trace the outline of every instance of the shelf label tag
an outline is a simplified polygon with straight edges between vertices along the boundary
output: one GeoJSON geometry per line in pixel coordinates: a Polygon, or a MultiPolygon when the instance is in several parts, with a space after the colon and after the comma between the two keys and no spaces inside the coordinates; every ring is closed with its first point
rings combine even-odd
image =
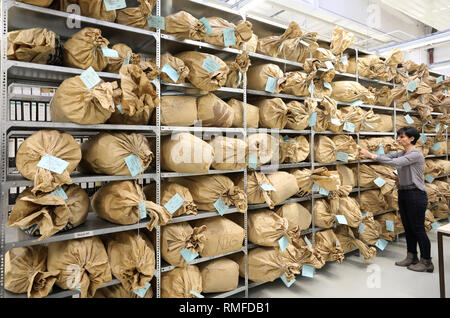
{"type": "Polygon", "coordinates": [[[436,83],[440,83],[440,82],[444,81],[444,76],[443,75],[441,76],[436,79],[436,83]]]}
{"type": "Polygon", "coordinates": [[[309,125],[310,127],[314,127],[316,125],[317,121],[317,112],[315,112],[311,114],[309,120],[309,125]]]}
{"type": "Polygon", "coordinates": [[[329,195],[329,192],[326,190],[320,187],[319,188],[319,194],[321,194],[327,196],[329,195]]]}
{"type": "Polygon", "coordinates": [[[93,236],[94,235],[93,231],[86,231],[82,232],[76,233],[74,235],[75,239],[87,237],[93,236]]]}
{"type": "Polygon", "coordinates": [[[378,240],[375,245],[377,247],[381,250],[384,250],[388,243],[387,241],[381,238],[379,239],[378,240]]]}
{"type": "Polygon", "coordinates": [[[343,129],[349,132],[353,132],[351,133],[355,132],[355,124],[350,122],[345,122],[344,125],[343,129]]]}
{"type": "Polygon", "coordinates": [[[437,231],[437,230],[441,225],[439,222],[435,222],[431,224],[433,230],[436,231],[437,231]]]}
{"type": "Polygon", "coordinates": [[[381,177],[377,177],[373,182],[379,187],[380,187],[380,188],[386,184],[386,181],[382,178],[381,177]]]}
{"type": "Polygon", "coordinates": [[[348,223],[346,217],[343,215],[335,215],[337,220],[339,224],[344,224],[348,225],[348,223]]]}
{"type": "Polygon", "coordinates": [[[187,248],[184,248],[180,253],[187,263],[188,263],[195,259],[199,255],[198,253],[194,253],[190,252],[187,248]]]}
{"type": "Polygon", "coordinates": [[[49,194],[49,195],[53,195],[61,197],[65,200],[69,199],[68,198],[67,194],[65,192],[62,187],[58,187],[58,188],[49,194]]]}
{"type": "Polygon", "coordinates": [[[206,17],[202,17],[202,18],[198,20],[204,24],[204,28],[206,29],[206,35],[209,35],[213,33],[213,30],[207,18],[206,17]]]}
{"type": "Polygon", "coordinates": [[[184,199],[177,193],[163,206],[172,214],[175,213],[184,203],[184,199]]]}
{"type": "Polygon", "coordinates": [[[204,61],[202,65],[203,69],[204,69],[209,73],[215,72],[215,71],[219,70],[221,66],[220,65],[219,63],[209,56],[207,56],[204,61]]]}
{"type": "Polygon", "coordinates": [[[403,109],[408,112],[411,111],[411,107],[409,103],[408,102],[404,102],[406,103],[403,103],[403,109]]]}
{"type": "Polygon", "coordinates": [[[340,120],[337,118],[331,118],[331,122],[333,125],[340,126],[342,124],[340,120]]]}
{"type": "Polygon", "coordinates": [[[215,201],[214,206],[218,212],[219,214],[223,216],[227,211],[229,207],[224,203],[221,197],[218,197],[220,198],[215,201]]]}
{"type": "Polygon", "coordinates": [[[305,46],[308,47],[310,46],[310,44],[303,40],[300,40],[300,43],[305,46]]]}
{"type": "Polygon", "coordinates": [[[437,151],[438,150],[440,146],[440,142],[436,142],[431,148],[433,151],[437,151]]]}
{"type": "Polygon", "coordinates": [[[407,123],[409,124],[413,124],[414,122],[414,121],[409,114],[407,115],[404,116],[404,117],[407,123]]]}
{"type": "Polygon", "coordinates": [[[153,15],[148,18],[147,23],[150,28],[155,28],[163,30],[165,30],[165,18],[163,17],[157,16],[153,16],[153,15]]]}
{"type": "Polygon", "coordinates": [[[81,79],[88,89],[91,89],[98,84],[101,80],[97,73],[95,71],[92,67],[92,66],[80,74],[80,77],[81,79]]]}
{"type": "Polygon", "coordinates": [[[133,291],[133,293],[137,295],[138,297],[143,298],[150,287],[151,285],[150,283],[146,283],[146,285],[144,287],[133,291]]]}
{"type": "Polygon", "coordinates": [[[332,91],[332,87],[330,83],[328,82],[323,82],[323,86],[331,91],[332,91]]]}
{"type": "Polygon", "coordinates": [[[325,64],[327,68],[327,70],[334,69],[334,66],[332,62],[330,61],[326,61],[325,64]]]}
{"type": "Polygon", "coordinates": [[[320,188],[315,182],[312,187],[312,191],[319,191],[320,189],[320,188]]]}
{"type": "Polygon", "coordinates": [[[235,29],[233,28],[228,28],[223,30],[224,45],[227,47],[236,45],[235,29]]]}
{"type": "Polygon", "coordinates": [[[347,66],[348,64],[348,59],[346,55],[342,56],[340,60],[343,65],[347,66]]]}
{"type": "Polygon", "coordinates": [[[124,0],[104,0],[105,7],[106,11],[109,11],[122,9],[127,7],[126,5],[126,1],[124,0]]]}
{"type": "Polygon", "coordinates": [[[427,136],[426,135],[422,133],[421,135],[420,133],[420,138],[418,139],[423,141],[423,143],[426,143],[427,139],[427,136]]]}
{"type": "Polygon", "coordinates": [[[116,58],[120,58],[119,57],[118,51],[104,47],[101,48],[104,57],[116,58]]]}
{"type": "Polygon", "coordinates": [[[143,201],[139,203],[139,211],[140,219],[143,219],[147,217],[147,211],[146,206],[144,201],[143,201]]]}
{"type": "Polygon", "coordinates": [[[265,91],[272,93],[275,93],[275,90],[277,82],[275,78],[269,76],[267,79],[266,85],[265,87],[265,91]]]}
{"type": "Polygon", "coordinates": [[[382,144],[380,144],[379,147],[375,152],[377,154],[381,154],[381,155],[385,154],[385,152],[382,144]]]}
{"type": "Polygon", "coordinates": [[[123,114],[121,115],[125,114],[124,110],[122,109],[121,104],[117,105],[116,104],[116,108],[119,110],[120,114],[123,114]]]}
{"type": "Polygon", "coordinates": [[[408,83],[407,87],[406,87],[409,92],[414,92],[417,88],[419,85],[416,81],[412,81],[408,83]]]}
{"type": "Polygon", "coordinates": [[[306,264],[302,264],[302,276],[312,278],[314,277],[314,267],[306,264]]]}
{"type": "Polygon", "coordinates": [[[295,278],[292,280],[288,282],[286,277],[284,273],[281,277],[281,279],[285,285],[289,288],[296,280],[295,278]]]}
{"type": "Polygon", "coordinates": [[[363,101],[361,100],[356,100],[356,101],[350,104],[350,106],[354,106],[353,107],[362,105],[363,103],[363,101]]]}
{"type": "Polygon", "coordinates": [[[180,75],[173,67],[168,64],[165,64],[161,71],[165,73],[169,76],[172,81],[176,83],[178,80],[180,76],[180,75]]]}
{"type": "Polygon", "coordinates": [[[248,163],[250,168],[255,169],[256,169],[258,160],[256,156],[252,154],[251,153],[248,157],[248,163]]]}
{"type": "Polygon", "coordinates": [[[348,162],[348,155],[349,157],[348,153],[344,152],[338,152],[337,155],[337,161],[348,162]]]}
{"type": "Polygon", "coordinates": [[[135,176],[142,172],[142,170],[143,170],[138,157],[136,155],[132,154],[124,159],[128,168],[130,172],[131,176],[135,176]]]}
{"type": "Polygon", "coordinates": [[[391,220],[386,220],[385,223],[386,223],[386,227],[387,231],[394,232],[394,222],[391,220]]]}
{"type": "Polygon", "coordinates": [[[427,183],[431,183],[435,180],[434,179],[431,175],[427,174],[426,173],[424,177],[425,181],[429,182],[427,183]]]}
{"type": "Polygon", "coordinates": [[[204,298],[204,296],[199,293],[192,290],[191,289],[190,294],[191,294],[197,297],[198,298],[204,298]]]}
{"type": "Polygon", "coordinates": [[[358,229],[358,233],[361,234],[363,233],[365,229],[365,225],[361,222],[359,225],[358,229]]]}
{"type": "Polygon", "coordinates": [[[289,246],[289,242],[286,236],[283,236],[282,238],[278,240],[278,243],[282,251],[285,251],[288,246],[289,246]]]}
{"type": "Polygon", "coordinates": [[[313,95],[314,89],[314,84],[312,80],[308,88],[308,90],[311,96],[313,95]]]}
{"type": "Polygon", "coordinates": [[[308,246],[312,248],[312,245],[308,238],[307,238],[305,235],[304,240],[308,246]]]}
{"type": "Polygon", "coordinates": [[[46,154],[45,154],[38,163],[37,166],[44,169],[54,172],[58,174],[62,174],[69,164],[70,163],[66,161],[56,157],[46,154]]]}
{"type": "Polygon", "coordinates": [[[274,186],[270,184],[261,184],[260,186],[263,190],[268,191],[277,191],[276,188],[272,187],[274,186]]]}

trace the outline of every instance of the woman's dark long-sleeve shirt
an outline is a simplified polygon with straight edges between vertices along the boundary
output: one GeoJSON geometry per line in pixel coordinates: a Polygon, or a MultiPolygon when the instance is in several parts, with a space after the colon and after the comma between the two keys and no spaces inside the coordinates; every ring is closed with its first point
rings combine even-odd
{"type": "Polygon", "coordinates": [[[403,186],[414,184],[417,188],[423,191],[426,191],[425,182],[424,184],[423,175],[425,160],[421,152],[416,149],[413,149],[405,154],[405,151],[402,151],[391,154],[381,155],[377,155],[377,161],[384,164],[395,166],[397,169],[399,180],[399,184],[403,186]]]}

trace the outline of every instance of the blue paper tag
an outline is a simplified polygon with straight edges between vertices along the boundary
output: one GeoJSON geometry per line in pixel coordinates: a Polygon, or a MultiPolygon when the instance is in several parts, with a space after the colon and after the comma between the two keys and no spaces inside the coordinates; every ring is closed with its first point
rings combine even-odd
{"type": "Polygon", "coordinates": [[[339,224],[344,224],[348,225],[348,223],[346,217],[343,215],[335,215],[337,220],[339,224]]]}
{"type": "Polygon", "coordinates": [[[349,132],[355,132],[355,124],[350,122],[345,122],[344,125],[343,129],[349,132]]]}
{"type": "Polygon", "coordinates": [[[206,35],[209,35],[213,33],[213,30],[207,18],[206,17],[202,17],[202,18],[198,20],[204,24],[204,28],[206,29],[206,35]]]}
{"type": "Polygon", "coordinates": [[[105,57],[115,58],[119,58],[119,55],[117,51],[113,49],[105,48],[107,47],[102,47],[101,49],[104,56],[105,57]]]}
{"type": "Polygon", "coordinates": [[[409,124],[413,124],[414,122],[414,120],[412,119],[410,115],[405,115],[404,117],[407,123],[409,124]]]}
{"type": "Polygon", "coordinates": [[[308,90],[311,96],[313,96],[314,88],[314,84],[312,80],[308,88],[308,90]]]}
{"type": "Polygon", "coordinates": [[[362,212],[362,215],[363,217],[366,216],[368,212],[362,212]]]}
{"type": "Polygon", "coordinates": [[[323,86],[328,89],[331,90],[332,90],[332,87],[330,83],[328,82],[323,82],[323,86]]]}
{"type": "Polygon", "coordinates": [[[437,230],[441,225],[439,222],[435,222],[431,224],[433,230],[436,231],[437,231],[437,230]]]}
{"type": "Polygon", "coordinates": [[[315,112],[311,114],[309,120],[309,125],[310,127],[314,127],[316,125],[317,121],[317,112],[315,112]]]}
{"type": "Polygon", "coordinates": [[[144,287],[133,291],[133,293],[137,295],[141,298],[145,298],[144,297],[151,285],[150,283],[146,283],[146,285],[144,287]]]}
{"type": "Polygon", "coordinates": [[[424,177],[425,181],[429,182],[427,183],[431,183],[435,180],[434,179],[431,175],[427,174],[426,173],[424,177]]]}
{"type": "Polygon", "coordinates": [[[269,76],[267,79],[266,85],[265,87],[265,91],[272,93],[275,93],[276,86],[277,80],[274,78],[269,76]]]}
{"type": "Polygon", "coordinates": [[[426,135],[422,133],[420,136],[419,140],[422,140],[424,142],[422,143],[426,143],[427,139],[427,136],[426,135]]]}
{"type": "Polygon", "coordinates": [[[332,62],[330,61],[326,61],[325,64],[327,68],[327,70],[334,69],[334,66],[332,62]]]}
{"type": "Polygon", "coordinates": [[[440,146],[440,142],[436,142],[431,148],[433,151],[437,151],[438,150],[440,146]]]}
{"type": "Polygon", "coordinates": [[[147,211],[145,202],[140,202],[139,205],[139,211],[140,219],[143,219],[147,217],[147,211]]]}
{"type": "Polygon", "coordinates": [[[191,294],[197,297],[198,298],[204,298],[204,296],[199,293],[192,290],[191,289],[190,294],[191,294]]]}
{"type": "Polygon", "coordinates": [[[282,238],[278,240],[278,243],[282,251],[283,251],[289,246],[289,242],[287,238],[285,237],[287,236],[283,236],[282,238]]]}
{"type": "Polygon", "coordinates": [[[118,10],[121,9],[126,8],[126,1],[124,0],[104,0],[105,7],[106,11],[118,10]]]}
{"type": "Polygon", "coordinates": [[[312,191],[319,191],[320,189],[320,187],[316,184],[314,183],[312,187],[312,191]]]}
{"type": "Polygon", "coordinates": [[[288,282],[286,277],[284,273],[282,276],[281,274],[281,279],[285,285],[289,288],[296,280],[295,278],[292,280],[288,282]]]}
{"type": "Polygon", "coordinates": [[[436,79],[436,83],[440,83],[440,82],[444,81],[444,76],[443,75],[441,76],[436,79]]]}
{"type": "Polygon", "coordinates": [[[278,191],[270,184],[261,184],[260,186],[263,190],[268,191],[278,191]]]}
{"type": "Polygon", "coordinates": [[[328,196],[329,194],[330,193],[326,190],[320,187],[319,188],[319,194],[325,195],[328,196]]]}
{"type": "Polygon", "coordinates": [[[407,87],[406,87],[409,92],[414,92],[417,88],[419,85],[416,81],[412,81],[408,83],[407,87]]]}
{"type": "Polygon", "coordinates": [[[439,123],[437,123],[435,128],[435,132],[438,133],[439,129],[439,123]]]}
{"type": "Polygon", "coordinates": [[[143,170],[138,157],[136,155],[132,154],[124,159],[129,170],[131,175],[133,177],[141,173],[142,171],[143,170]]]}
{"type": "Polygon", "coordinates": [[[184,248],[180,253],[187,263],[188,263],[195,259],[200,254],[196,253],[194,254],[189,251],[188,249],[184,248]]]}
{"type": "Polygon", "coordinates": [[[363,101],[361,100],[356,100],[356,101],[350,104],[350,106],[354,106],[353,107],[362,105],[363,103],[363,101]]]}
{"type": "Polygon", "coordinates": [[[248,164],[250,168],[254,169],[258,168],[257,167],[258,160],[256,156],[252,154],[249,154],[248,159],[248,164]]]}
{"type": "Polygon", "coordinates": [[[161,71],[165,73],[169,76],[172,81],[176,83],[178,80],[180,76],[180,75],[173,67],[168,64],[165,64],[161,71]]]}
{"type": "Polygon", "coordinates": [[[379,187],[380,187],[380,188],[386,184],[386,181],[382,178],[381,177],[377,177],[373,182],[379,187]]]}
{"type": "Polygon", "coordinates": [[[123,116],[124,112],[122,108],[120,103],[119,105],[116,105],[116,107],[119,111],[121,115],[122,114],[123,116]]]}
{"type": "Polygon", "coordinates": [[[348,65],[348,59],[346,55],[345,55],[341,57],[340,61],[346,66],[348,65]]]}
{"type": "Polygon", "coordinates": [[[362,223],[360,223],[358,229],[358,233],[361,234],[363,233],[365,229],[365,225],[362,223]]]}
{"type": "Polygon", "coordinates": [[[221,66],[220,65],[219,63],[209,56],[207,56],[204,61],[202,65],[202,68],[206,70],[209,73],[215,72],[215,71],[219,70],[221,66]]]}
{"type": "Polygon", "coordinates": [[[68,198],[67,194],[65,192],[62,187],[58,187],[58,188],[49,194],[50,195],[55,195],[61,197],[65,200],[69,199],[68,198]]]}
{"type": "Polygon", "coordinates": [[[384,250],[388,243],[389,242],[381,238],[376,242],[375,246],[379,248],[380,250],[384,250]]]}
{"type": "Polygon", "coordinates": [[[215,201],[214,206],[219,214],[222,215],[224,215],[227,211],[229,207],[223,202],[222,198],[220,198],[215,201]]]}
{"type": "Polygon", "coordinates": [[[171,214],[175,213],[180,207],[182,207],[184,203],[184,200],[177,192],[164,206],[171,214]]]}
{"type": "Polygon", "coordinates": [[[98,84],[101,80],[100,78],[92,67],[92,66],[80,74],[80,77],[81,79],[88,89],[91,89],[98,84]]]}
{"type": "Polygon", "coordinates": [[[331,122],[333,125],[340,126],[342,125],[341,121],[337,118],[331,118],[331,122]]]}
{"type": "Polygon", "coordinates": [[[150,28],[155,28],[163,30],[165,30],[165,18],[160,16],[153,16],[153,15],[148,18],[147,23],[150,28]]]}
{"type": "Polygon", "coordinates": [[[344,152],[338,152],[337,155],[337,160],[339,161],[346,162],[347,164],[348,160],[348,156],[349,157],[348,153],[344,152]]]}
{"type": "Polygon", "coordinates": [[[37,166],[44,169],[60,174],[66,169],[69,164],[70,163],[66,161],[56,157],[46,154],[41,159],[38,163],[37,166]]]}
{"type": "Polygon", "coordinates": [[[314,267],[306,264],[302,264],[302,276],[312,278],[314,277],[314,267]]]}
{"type": "Polygon", "coordinates": [[[223,30],[224,45],[227,47],[236,45],[235,29],[233,28],[228,28],[223,30]]]}
{"type": "Polygon", "coordinates": [[[403,109],[408,112],[411,111],[411,107],[409,103],[408,102],[404,102],[406,103],[403,103],[403,109]]]}
{"type": "Polygon", "coordinates": [[[124,58],[122,65],[123,66],[128,65],[126,64],[130,64],[131,55],[129,54],[125,57],[124,58]]]}
{"type": "Polygon", "coordinates": [[[381,155],[385,154],[385,152],[382,144],[380,144],[379,147],[375,152],[377,154],[381,154],[381,155]]]}
{"type": "Polygon", "coordinates": [[[385,220],[386,226],[387,231],[394,232],[394,222],[391,220],[385,220]]]}
{"type": "Polygon", "coordinates": [[[305,243],[310,247],[312,248],[312,245],[308,238],[305,236],[304,239],[305,243]]]}

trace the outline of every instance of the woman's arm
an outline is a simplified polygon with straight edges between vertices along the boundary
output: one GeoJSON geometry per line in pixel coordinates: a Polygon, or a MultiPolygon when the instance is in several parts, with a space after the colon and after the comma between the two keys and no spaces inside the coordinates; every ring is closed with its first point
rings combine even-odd
{"type": "Polygon", "coordinates": [[[420,152],[416,151],[408,151],[404,156],[398,157],[393,157],[394,155],[399,154],[402,152],[395,153],[397,154],[379,155],[375,155],[374,154],[373,159],[381,163],[389,165],[394,166],[400,167],[409,165],[419,161],[420,160],[422,155],[420,152]]]}

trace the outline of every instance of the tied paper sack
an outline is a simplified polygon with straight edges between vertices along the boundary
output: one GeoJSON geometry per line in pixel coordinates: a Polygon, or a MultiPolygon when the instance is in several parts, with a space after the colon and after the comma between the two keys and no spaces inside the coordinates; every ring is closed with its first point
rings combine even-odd
{"type": "Polygon", "coordinates": [[[129,291],[134,291],[145,287],[150,282],[154,275],[155,269],[155,251],[153,245],[142,231],[139,235],[137,231],[130,231],[117,233],[104,237],[104,241],[108,256],[112,274],[120,281],[125,289],[129,291]]]}
{"type": "Polygon", "coordinates": [[[59,36],[47,29],[43,28],[31,28],[33,29],[20,30],[8,32],[7,43],[8,46],[7,51],[7,59],[41,64],[58,65],[62,65],[62,48],[59,36]]]}
{"type": "Polygon", "coordinates": [[[351,190],[351,186],[341,186],[339,190],[331,192],[328,197],[329,197],[330,205],[332,213],[336,215],[342,215],[346,218],[346,223],[351,227],[358,227],[361,221],[362,217],[359,205],[355,198],[348,196],[351,190]]]}
{"type": "Polygon", "coordinates": [[[212,33],[207,32],[205,38],[205,42],[215,45],[219,46],[223,46],[241,49],[246,42],[250,40],[253,34],[251,21],[246,21],[240,20],[236,25],[222,18],[218,17],[210,17],[205,19],[209,25],[209,26],[212,31],[212,33]]]}
{"type": "Polygon", "coordinates": [[[153,292],[152,288],[148,288],[144,296],[145,297],[142,297],[133,292],[128,290],[124,288],[122,284],[117,284],[119,285],[114,285],[102,288],[97,290],[94,296],[94,298],[153,298],[153,292]]]}
{"type": "Polygon", "coordinates": [[[198,41],[204,41],[207,32],[203,22],[199,21],[193,16],[189,13],[184,11],[180,11],[173,14],[169,15],[165,17],[165,33],[178,37],[190,39],[198,41]]]}
{"type": "Polygon", "coordinates": [[[77,76],[67,79],[58,87],[50,103],[50,112],[52,121],[57,122],[71,122],[79,124],[103,124],[109,119],[115,110],[114,99],[113,100],[114,91],[118,89],[117,82],[101,82],[90,89],[84,83],[80,76],[77,76]]]}
{"type": "Polygon", "coordinates": [[[230,178],[224,175],[207,175],[205,176],[188,177],[182,178],[177,178],[174,181],[188,188],[193,196],[194,201],[197,205],[199,210],[204,211],[215,211],[222,212],[220,209],[234,205],[240,213],[244,213],[247,209],[247,197],[244,191],[237,187],[230,178]],[[219,209],[218,211],[217,205],[219,205],[219,209]]]}
{"type": "Polygon", "coordinates": [[[276,213],[280,216],[288,221],[288,230],[293,230],[296,226],[301,231],[305,230],[309,228],[311,224],[312,218],[310,211],[300,204],[295,202],[285,204],[277,209],[276,213]]]}
{"type": "Polygon", "coordinates": [[[26,188],[18,197],[9,217],[8,222],[8,227],[18,227],[30,235],[39,236],[39,241],[47,238],[58,232],[72,229],[84,223],[87,217],[89,208],[89,198],[86,192],[77,185],[74,184],[69,186],[65,185],[50,194],[45,194],[35,195],[31,192],[31,188],[26,188]]]}
{"type": "Polygon", "coordinates": [[[232,252],[242,248],[245,235],[245,231],[241,226],[230,220],[221,216],[216,216],[197,220],[192,223],[197,228],[206,228],[203,233],[205,237],[203,248],[199,253],[201,257],[209,257],[216,256],[232,252]]]}
{"type": "MultiPolygon", "coordinates": [[[[189,189],[176,183],[172,182],[162,182],[160,186],[161,206],[165,206],[170,200],[174,200],[179,199],[178,196],[180,197],[182,201],[179,206],[172,214],[173,217],[182,215],[187,214],[197,214],[197,205],[193,201],[193,199],[189,189]]],[[[156,183],[152,182],[144,187],[143,190],[145,194],[147,200],[150,200],[156,202],[156,183]]],[[[173,207],[174,210],[177,206],[173,207]]],[[[175,201],[173,201],[169,204],[171,204],[175,201]]]]}
{"type": "Polygon", "coordinates": [[[202,251],[205,245],[206,237],[206,226],[196,227],[193,228],[188,222],[181,222],[179,223],[170,224],[161,228],[161,252],[162,258],[172,266],[181,267],[187,266],[188,264],[182,253],[194,256],[202,251]]]}
{"type": "Polygon", "coordinates": [[[161,298],[197,298],[196,294],[202,293],[202,276],[197,266],[193,265],[189,265],[189,266],[181,268],[176,268],[168,272],[163,272],[161,275],[161,298]]]}
{"type": "Polygon", "coordinates": [[[202,287],[203,293],[212,293],[225,292],[234,290],[238,287],[239,279],[239,264],[232,260],[227,258],[220,258],[207,262],[201,263],[198,265],[202,278],[202,287]]]}
{"type": "Polygon", "coordinates": [[[279,52],[281,51],[280,47],[285,45],[283,43],[287,40],[294,39],[302,36],[303,33],[300,27],[296,22],[292,21],[286,30],[282,35],[278,36],[269,36],[262,38],[258,39],[257,53],[258,53],[275,57],[279,56],[279,52]]]}
{"type": "Polygon", "coordinates": [[[288,72],[284,74],[286,79],[281,85],[281,89],[282,93],[289,94],[297,96],[310,96],[311,94],[308,89],[316,73],[306,73],[298,71],[288,72]]]}
{"type": "Polygon", "coordinates": [[[190,83],[196,87],[207,92],[216,90],[225,85],[229,69],[225,62],[216,56],[210,54],[192,51],[188,51],[177,54],[176,57],[181,59],[189,69],[189,73],[187,77],[190,83]]]}
{"type": "Polygon", "coordinates": [[[366,212],[362,219],[361,224],[358,228],[352,228],[354,235],[362,241],[367,244],[372,245],[376,244],[380,236],[382,230],[379,224],[375,221],[372,212],[366,212]]]}
{"type": "Polygon", "coordinates": [[[162,96],[161,101],[161,124],[168,126],[182,126],[186,127],[191,126],[195,124],[198,118],[197,109],[197,98],[189,96],[162,96]]]}
{"type": "MultiPolygon", "coordinates": [[[[263,189],[264,185],[270,185],[270,182],[264,174],[260,172],[254,171],[248,172],[247,181],[247,196],[249,204],[261,204],[265,203],[272,209],[274,208],[274,204],[271,198],[271,194],[273,190],[263,189]]],[[[235,183],[243,192],[244,188],[244,176],[240,175],[235,183]]]]}
{"type": "Polygon", "coordinates": [[[314,128],[315,132],[323,132],[327,130],[331,130],[333,132],[339,132],[340,126],[342,123],[341,119],[340,112],[338,112],[337,105],[336,101],[327,96],[325,96],[321,102],[319,107],[317,109],[317,115],[316,122],[314,128]],[[333,125],[336,121],[338,122],[333,125]]]}
{"type": "Polygon", "coordinates": [[[38,245],[36,246],[20,247],[12,249],[6,252],[5,258],[4,289],[14,293],[27,293],[27,298],[41,298],[45,297],[51,292],[52,288],[56,281],[60,271],[51,271],[47,270],[47,247],[42,245],[38,245]]]}
{"type": "Polygon", "coordinates": [[[310,145],[308,139],[304,136],[298,136],[293,138],[285,137],[280,136],[280,163],[297,163],[305,160],[308,158],[310,151],[310,145]]]}
{"type": "Polygon", "coordinates": [[[345,153],[344,159],[348,159],[345,161],[355,160],[356,146],[355,142],[351,136],[343,136],[337,139],[334,138],[332,139],[324,135],[320,135],[314,142],[314,150],[315,160],[320,163],[329,163],[337,161],[339,152],[345,153]],[[351,152],[352,156],[348,154],[351,152]],[[333,141],[336,140],[337,144],[333,141]]]}
{"type": "Polygon", "coordinates": [[[243,82],[244,74],[248,69],[251,64],[250,59],[246,51],[242,53],[237,55],[235,60],[225,61],[225,62],[229,68],[229,71],[227,75],[227,80],[225,86],[234,88],[241,87],[243,82]]]}
{"type": "Polygon", "coordinates": [[[339,243],[337,238],[333,231],[330,228],[329,230],[321,231],[316,233],[316,243],[315,247],[319,253],[321,253],[326,262],[332,261],[336,261],[341,265],[344,258],[343,250],[339,243]]]}
{"type": "Polygon", "coordinates": [[[26,179],[34,181],[33,194],[40,192],[51,192],[64,184],[73,184],[69,174],[77,167],[81,159],[81,151],[79,145],[71,135],[54,130],[40,130],[29,137],[22,143],[17,152],[16,157],[16,166],[18,170],[26,179]]]}
{"type": "Polygon", "coordinates": [[[108,64],[108,58],[103,55],[101,48],[108,48],[109,41],[101,35],[101,29],[86,27],[76,33],[64,44],[63,57],[65,66],[84,69],[91,67],[96,71],[101,71],[105,69],[108,64]]]}
{"type": "Polygon", "coordinates": [[[273,136],[268,134],[262,133],[248,135],[247,140],[249,155],[249,167],[254,169],[259,166],[263,165],[269,162],[279,163],[279,140],[273,136]]]}
{"type": "Polygon", "coordinates": [[[96,191],[91,200],[92,208],[98,216],[110,222],[123,225],[134,224],[138,223],[140,219],[150,216],[150,221],[147,225],[147,229],[150,231],[156,226],[165,225],[171,220],[172,216],[168,210],[151,201],[146,200],[145,195],[142,189],[136,181],[113,181],[109,182],[96,191]]]}
{"type": "MultiPolygon", "coordinates": [[[[392,190],[395,184],[397,177],[394,172],[395,168],[390,166],[384,165],[368,165],[364,164],[360,166],[360,187],[379,187],[383,195],[384,195],[392,190]]],[[[353,168],[355,175],[357,175],[357,169],[353,168]]]]}
{"type": "Polygon", "coordinates": [[[370,190],[361,192],[361,210],[370,212],[374,214],[380,212],[388,210],[388,203],[383,195],[380,190],[376,189],[374,190],[370,190]]]}
{"type": "Polygon", "coordinates": [[[184,83],[189,73],[189,69],[182,60],[173,56],[169,53],[165,53],[161,55],[161,77],[160,77],[162,81],[171,83],[175,84],[179,84],[184,83]]]}
{"type": "MultiPolygon", "coordinates": [[[[379,215],[375,217],[375,221],[379,223],[381,229],[380,236],[382,238],[388,241],[394,241],[396,237],[397,234],[401,232],[405,232],[400,217],[393,213],[384,213],[386,214],[379,215]],[[390,223],[394,225],[391,229],[389,225],[388,227],[388,222],[392,222],[390,223]]],[[[430,214],[432,213],[428,213],[426,214],[430,214]]]]}
{"type": "Polygon", "coordinates": [[[356,82],[352,81],[335,81],[331,83],[332,85],[332,92],[331,97],[339,101],[344,102],[352,103],[358,100],[362,100],[364,103],[373,105],[375,101],[375,96],[366,88],[360,84],[356,82]]]}
{"type": "Polygon", "coordinates": [[[138,0],[140,7],[126,8],[119,10],[117,10],[117,14],[116,23],[138,28],[149,29],[148,23],[148,19],[151,15],[153,8],[156,4],[156,0],[138,0]]]}
{"type": "Polygon", "coordinates": [[[247,72],[247,89],[265,91],[266,89],[272,93],[280,93],[281,89],[281,86],[285,80],[285,77],[283,72],[278,65],[274,64],[259,64],[261,65],[250,66],[247,72]]]}
{"type": "Polygon", "coordinates": [[[309,126],[313,127],[317,118],[317,114],[315,111],[317,106],[317,102],[311,98],[307,98],[304,104],[297,101],[292,101],[286,104],[288,110],[287,113],[287,120],[286,129],[303,130],[309,126]]]}
{"type": "MultiPolygon", "coordinates": [[[[243,123],[244,123],[243,117],[244,103],[236,99],[232,98],[227,102],[229,106],[233,109],[233,114],[234,112],[232,127],[244,127],[243,123]]],[[[251,104],[246,103],[246,109],[247,113],[246,114],[247,128],[258,128],[259,120],[259,108],[251,104]]]]}
{"type": "Polygon", "coordinates": [[[207,94],[207,95],[197,98],[197,108],[198,118],[201,122],[203,127],[232,127],[234,113],[232,108],[225,102],[212,93],[207,94]]]}
{"type": "Polygon", "coordinates": [[[350,227],[345,225],[339,225],[334,231],[336,236],[338,239],[340,246],[342,246],[344,253],[348,253],[356,248],[358,248],[365,260],[373,259],[376,255],[376,247],[370,247],[365,244],[360,240],[355,237],[350,227]]]}
{"type": "Polygon", "coordinates": [[[98,288],[112,280],[111,270],[106,250],[102,242],[99,237],[90,237],[72,240],[56,242],[48,244],[48,251],[47,266],[49,271],[59,271],[60,273],[56,282],[59,287],[66,290],[70,290],[81,289],[81,298],[92,298],[98,288]]]}
{"type": "Polygon", "coordinates": [[[78,169],[83,173],[91,173],[121,176],[134,176],[144,172],[149,166],[153,158],[153,154],[148,141],[144,135],[132,133],[128,134],[124,133],[110,133],[104,132],[92,137],[81,145],[83,156],[78,169]]]}
{"type": "MultiPolygon", "coordinates": [[[[66,12],[73,12],[67,7],[70,5],[79,5],[80,15],[96,19],[110,22],[114,22],[116,18],[116,10],[112,10],[108,11],[104,0],[59,0],[60,10],[66,12]]],[[[54,2],[58,3],[58,0],[54,2]]]]}
{"type": "Polygon", "coordinates": [[[131,48],[127,44],[119,43],[112,46],[113,50],[117,51],[119,57],[108,57],[108,64],[106,68],[105,67],[105,72],[115,73],[119,73],[121,67],[125,64],[135,64],[139,65],[140,61],[140,55],[133,53],[131,48]]]}
{"type": "Polygon", "coordinates": [[[273,98],[269,99],[264,99],[254,102],[255,106],[259,107],[259,116],[260,126],[264,128],[270,128],[283,129],[286,125],[288,120],[287,115],[288,110],[286,105],[281,98],[273,98]]]}
{"type": "Polygon", "coordinates": [[[232,138],[221,136],[217,136],[207,143],[214,148],[214,160],[212,164],[212,167],[217,170],[237,170],[244,169],[247,165],[248,153],[247,144],[245,141],[238,138],[232,138]]]}
{"type": "Polygon", "coordinates": [[[207,173],[214,160],[214,149],[208,143],[193,135],[188,133],[181,133],[163,138],[161,144],[162,151],[161,154],[161,168],[166,171],[171,171],[183,173],[207,173]]]}
{"type": "Polygon", "coordinates": [[[270,183],[276,190],[271,192],[271,197],[275,205],[284,201],[293,196],[299,192],[299,188],[298,186],[296,177],[294,175],[284,171],[279,171],[266,176],[270,183]]]}
{"type": "Polygon", "coordinates": [[[293,245],[288,247],[281,255],[286,255],[292,252],[295,256],[296,261],[299,265],[306,264],[312,266],[317,269],[321,268],[325,265],[325,261],[322,256],[317,250],[313,248],[311,242],[309,242],[311,245],[308,244],[304,241],[308,238],[306,236],[302,237],[298,237],[293,241],[293,245]]]}

